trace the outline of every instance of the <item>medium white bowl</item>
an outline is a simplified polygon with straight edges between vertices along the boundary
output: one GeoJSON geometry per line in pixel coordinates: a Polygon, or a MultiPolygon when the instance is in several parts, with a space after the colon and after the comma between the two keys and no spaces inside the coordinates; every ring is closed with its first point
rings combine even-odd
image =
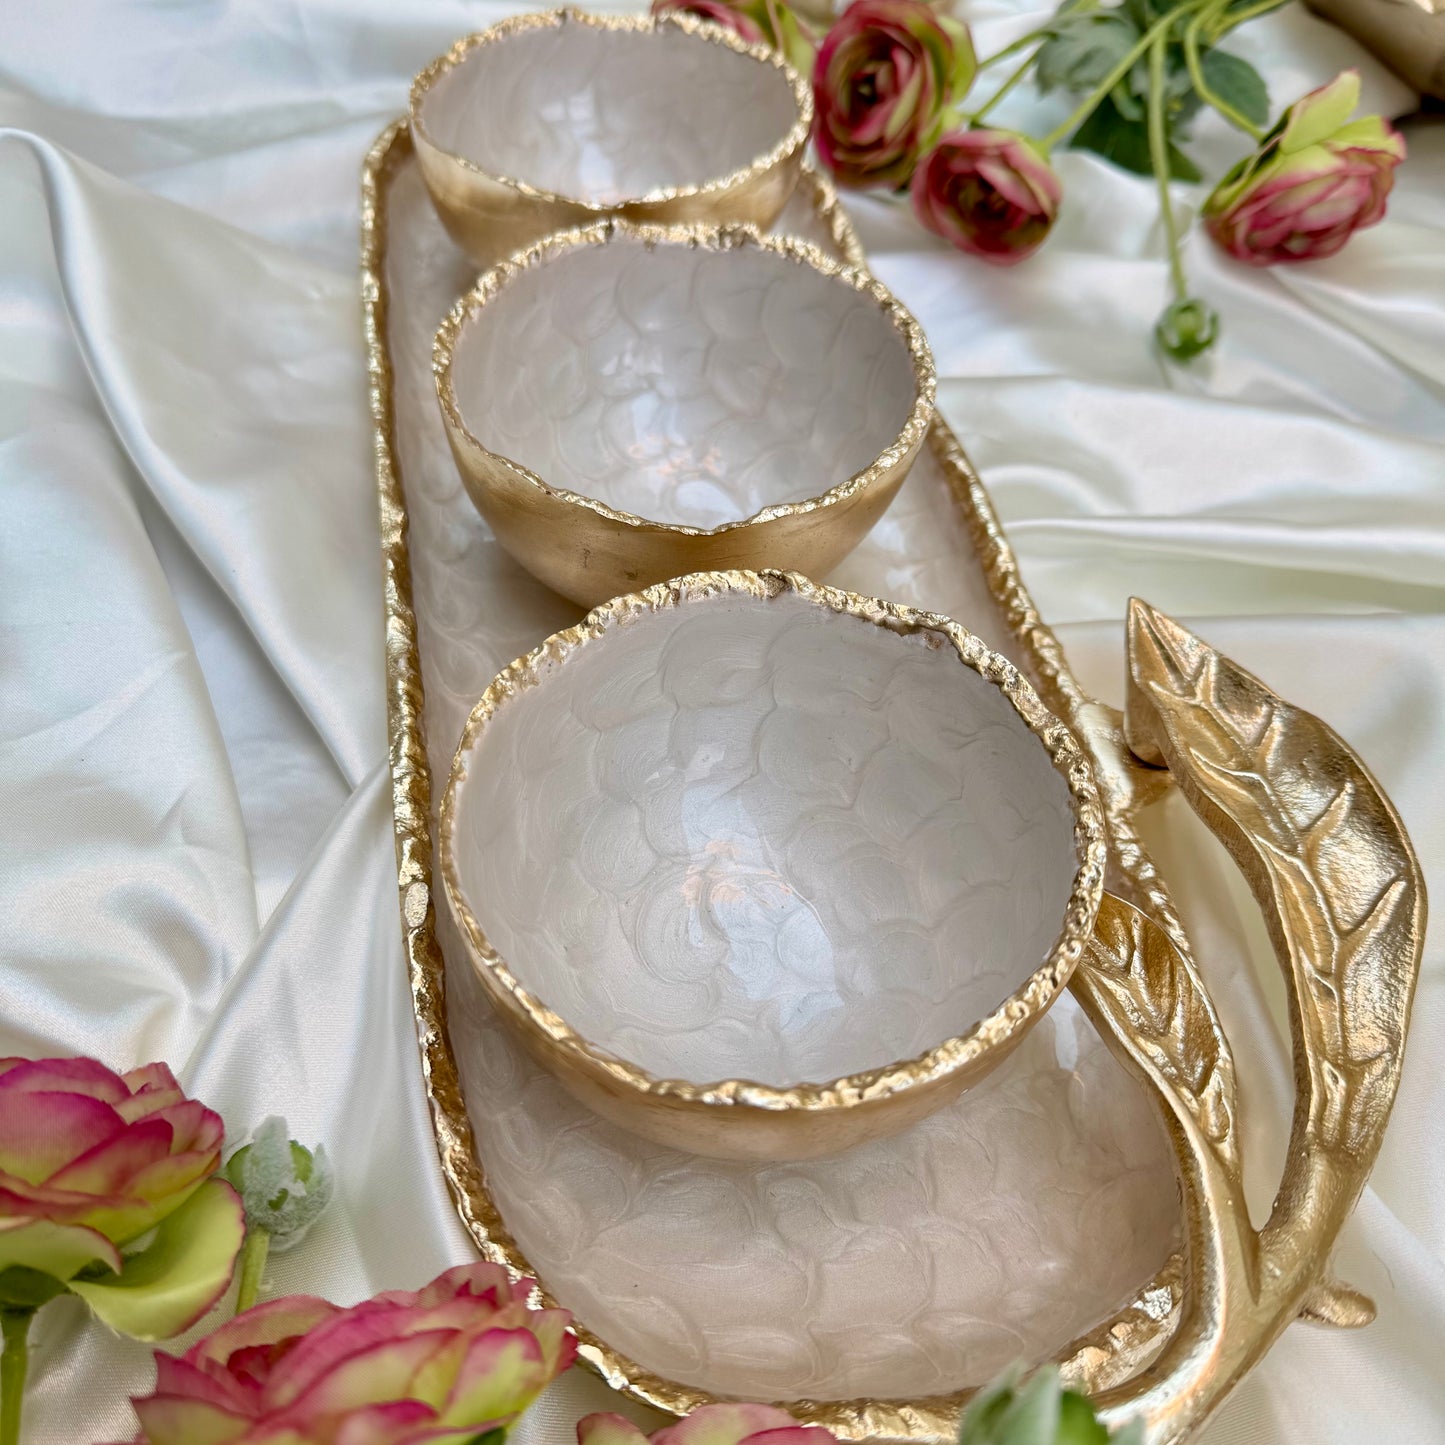
{"type": "Polygon", "coordinates": [[[725,28],[685,15],[609,16],[564,9],[510,18],[461,42],[416,77],[411,94],[410,127],[427,188],[452,238],[482,264],[489,264],[551,233],[610,215],[644,221],[772,224],[796,185],[813,115],[810,86],[767,46],[750,46],[725,28]]]}
{"type": "Polygon", "coordinates": [[[665,229],[606,222],[542,242],[489,272],[440,328],[435,355],[439,397],[453,451],[472,498],[503,545],[551,587],[588,604],[686,572],[733,568],[785,567],[817,574],[831,570],[876,522],[904,479],[931,421],[935,386],[931,354],[917,324],[881,284],[797,239],[762,237],[750,227],[665,229]]]}
{"type": "Polygon", "coordinates": [[[529,1047],[584,1103],[636,1132],[699,1153],[768,1159],[824,1154],[897,1130],[941,1106],[1007,1054],[1063,987],[1091,927],[1102,884],[1103,848],[1097,799],[1083,749],[1010,664],[949,620],[821,587],[788,573],[688,577],[612,603],[502,672],[475,708],[461,743],[441,811],[441,873],[482,982],[529,1047]]]}

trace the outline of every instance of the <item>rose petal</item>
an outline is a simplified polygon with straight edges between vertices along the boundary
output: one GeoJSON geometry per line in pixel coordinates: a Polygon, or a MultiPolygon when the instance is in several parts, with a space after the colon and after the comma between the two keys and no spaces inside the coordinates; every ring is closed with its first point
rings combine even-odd
{"type": "Polygon", "coordinates": [[[540,1345],[529,1330],[491,1330],[471,1340],[443,1412],[448,1425],[474,1425],[479,1430],[492,1421],[512,1417],[528,1406],[550,1379],[540,1345]]]}
{"type": "MultiPolygon", "coordinates": [[[[284,1403],[286,1407],[276,1412],[276,1423],[304,1424],[311,1417],[339,1413],[361,1407],[413,1396],[417,1379],[434,1356],[452,1351],[461,1343],[454,1331],[436,1331],[386,1339],[366,1344],[333,1363],[329,1369],[308,1381],[307,1388],[283,1402],[266,1390],[270,1407],[284,1403]]],[[[289,1358],[296,1359],[301,1347],[289,1358]]]]}
{"type": "Polygon", "coordinates": [[[417,1331],[417,1312],[400,1307],[378,1306],[374,1302],[345,1311],[311,1330],[277,1366],[265,1385],[268,1408],[287,1408],[351,1359],[377,1350],[405,1346],[408,1339],[419,1334],[451,1337],[455,1331],[417,1331]]]}
{"type": "Polygon", "coordinates": [[[795,1425],[771,1429],[755,1433],[748,1440],[748,1445],[837,1445],[830,1431],[820,1427],[795,1425]]]}
{"type": "Polygon", "coordinates": [[[112,1271],[120,1271],[123,1262],[120,1253],[109,1239],[97,1231],[79,1225],[58,1223],[43,1219],[0,1219],[0,1271],[16,1266],[33,1269],[63,1282],[68,1281],[87,1266],[98,1261],[105,1263],[112,1271]]]}
{"type": "Polygon", "coordinates": [[[0,1062],[0,1097],[9,1092],[54,1092],[86,1095],[116,1105],[125,1100],[130,1092],[123,1078],[93,1059],[81,1057],[34,1060],[8,1059],[0,1062]]]}
{"type": "Polygon", "coordinates": [[[213,1362],[222,1365],[236,1352],[259,1346],[275,1346],[289,1339],[297,1339],[326,1321],[341,1316],[344,1312],[338,1307],[316,1297],[300,1295],[280,1298],[262,1303],[227,1322],[187,1352],[185,1359],[193,1363],[213,1362]]]}
{"type": "Polygon", "coordinates": [[[381,1293],[369,1304],[384,1303],[407,1307],[416,1306],[428,1307],[461,1297],[472,1299],[493,1295],[499,1308],[505,1300],[525,1303],[536,1281],[513,1282],[505,1267],[493,1263],[480,1261],[472,1264],[454,1267],[444,1272],[421,1289],[413,1292],[395,1291],[381,1293]]]}
{"type": "Polygon", "coordinates": [[[549,1377],[554,1377],[569,1368],[577,1356],[577,1339],[567,1331],[572,1322],[571,1312],[562,1308],[530,1312],[525,1324],[538,1339],[549,1377]]]}
{"type": "Polygon", "coordinates": [[[181,1087],[169,1065],[162,1061],[156,1061],[138,1067],[123,1074],[122,1080],[132,1097],[168,1094],[184,1097],[181,1087]]]}
{"type": "Polygon", "coordinates": [[[608,1412],[597,1412],[589,1415],[578,1421],[576,1428],[578,1445],[647,1445],[648,1438],[642,1430],[632,1422],[619,1414],[608,1412]]]}
{"type": "Polygon", "coordinates": [[[796,1427],[797,1422],[783,1410],[770,1405],[726,1402],[703,1406],[676,1424],[659,1431],[653,1438],[653,1445],[737,1445],[752,1434],[780,1428],[789,1429],[796,1427]]]}
{"type": "Polygon", "coordinates": [[[206,1370],[184,1358],[179,1358],[158,1350],[154,1356],[158,1374],[154,1394],[202,1401],[242,1417],[254,1415],[259,1401],[259,1391],[230,1373],[206,1370]]]}
{"type": "Polygon", "coordinates": [[[44,1184],[59,1169],[125,1128],[124,1122],[109,1103],[89,1095],[26,1089],[0,1093],[0,1169],[32,1184],[44,1184]]]}
{"type": "Polygon", "coordinates": [[[124,1128],[73,1159],[46,1180],[47,1187],[103,1196],[136,1193],[127,1187],[135,1176],[148,1165],[169,1157],[174,1132],[169,1123],[161,1119],[147,1119],[124,1128]]]}
{"type": "Polygon", "coordinates": [[[148,1398],[134,1399],[133,1404],[148,1445],[231,1445],[246,1438],[249,1422],[209,1402],[179,1397],[154,1395],[148,1398]]]}
{"type": "Polygon", "coordinates": [[[369,1407],[347,1415],[335,1437],[335,1445],[403,1445],[414,1440],[438,1439],[437,1433],[424,1428],[435,1423],[436,1413],[425,1404],[414,1400],[399,1400],[369,1407]],[[419,1428],[424,1432],[419,1435],[415,1433],[419,1428]]]}

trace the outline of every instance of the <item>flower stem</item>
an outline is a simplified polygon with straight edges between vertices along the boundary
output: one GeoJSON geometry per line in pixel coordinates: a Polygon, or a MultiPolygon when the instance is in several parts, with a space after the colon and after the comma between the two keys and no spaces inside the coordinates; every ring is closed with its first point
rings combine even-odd
{"type": "Polygon", "coordinates": [[[1035,54],[1030,54],[1027,60],[1013,72],[982,106],[963,118],[973,125],[977,125],[1025,78],[1037,58],[1035,54]]]}
{"type": "Polygon", "coordinates": [[[1041,140],[1039,146],[1045,153],[1080,125],[1104,99],[1119,81],[1125,77],[1138,59],[1158,41],[1162,51],[1169,30],[1182,18],[1210,5],[1214,0],[1186,0],[1183,4],[1161,16],[1140,38],[1068,118],[1041,140]]]}
{"type": "Polygon", "coordinates": [[[24,1393],[28,1366],[28,1331],[35,1311],[29,1309],[0,1309],[0,1332],[3,1336],[3,1348],[0,1352],[0,1445],[19,1445],[24,1393]]]}
{"type": "Polygon", "coordinates": [[[1183,39],[1185,61],[1193,88],[1201,99],[1237,128],[1244,131],[1257,141],[1263,138],[1265,131],[1220,97],[1209,87],[1204,76],[1199,53],[1200,32],[1206,23],[1217,16],[1221,7],[1217,5],[1209,5],[1194,16],[1185,29],[1183,39]]]}
{"type": "Polygon", "coordinates": [[[249,1309],[257,1302],[269,1254],[270,1234],[265,1229],[252,1225],[247,1232],[241,1257],[239,1286],[235,1311],[239,1314],[249,1309]]]}
{"type": "Polygon", "coordinates": [[[1288,4],[1292,0],[1261,0],[1257,3],[1233,14],[1228,13],[1228,0],[1212,7],[1210,43],[1215,43],[1240,25],[1288,4]]]}
{"type": "Polygon", "coordinates": [[[1167,243],[1171,277],[1175,299],[1181,301],[1186,298],[1187,284],[1183,269],[1170,191],[1169,158],[1165,114],[1165,69],[1167,34],[1156,27],[1157,32],[1151,42],[1149,56],[1148,132],[1151,162],[1159,193],[1160,210],[1167,243]]]}
{"type": "Polygon", "coordinates": [[[990,68],[1023,50],[1050,37],[1054,32],[1050,25],[1029,32],[993,54],[979,61],[977,67],[978,73],[990,68]]]}

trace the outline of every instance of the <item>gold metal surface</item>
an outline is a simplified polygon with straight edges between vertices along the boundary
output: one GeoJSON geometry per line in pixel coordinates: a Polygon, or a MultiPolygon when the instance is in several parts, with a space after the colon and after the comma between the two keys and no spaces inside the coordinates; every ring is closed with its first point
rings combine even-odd
{"type": "Polygon", "coordinates": [[[654,583],[695,572],[774,567],[820,576],[838,564],[873,527],[895,496],[925,438],[933,415],[936,381],[932,354],[917,322],[867,270],[840,264],[806,241],[762,236],[752,227],[644,227],[609,221],[547,239],[489,271],[443,322],[434,341],[433,366],[448,439],[469,495],[507,551],[554,590],[588,607],[654,583]],[[606,246],[615,238],[634,238],[651,245],[683,245],[721,252],[756,246],[843,282],[877,306],[904,340],[914,373],[915,400],[897,436],[869,465],[816,497],[766,507],[743,519],[707,529],[650,520],[573,491],[555,487],[521,464],[488,450],[469,429],[459,411],[452,375],[455,346],[462,332],[517,275],[582,247],[606,246]]]}
{"type": "Polygon", "coordinates": [[[781,211],[795,188],[813,120],[812,87],[768,45],[751,45],[720,26],[677,12],[663,16],[607,15],[564,8],[542,13],[510,17],[484,31],[461,40],[416,76],[410,95],[411,134],[424,179],[439,215],[454,241],[482,266],[489,266],[551,234],[609,217],[659,224],[738,223],[767,228],[781,211]],[[441,148],[427,134],[421,114],[424,99],[437,80],[481,47],[498,45],[522,33],[567,25],[603,32],[644,34],[675,30],[746,55],[785,74],[796,102],[794,123],[772,148],[740,169],[687,186],[663,189],[605,204],[557,194],[517,178],[490,173],[464,157],[441,148]]]}
{"type": "MultiPolygon", "coordinates": [[[[1154,1445],[1187,1441],[1293,1317],[1357,1326],[1373,1314],[1368,1299],[1328,1278],[1328,1254],[1373,1162],[1392,1105],[1423,937],[1425,904],[1418,866],[1397,816],[1357,758],[1322,722],[1289,706],[1168,619],[1137,603],[1130,616],[1129,743],[1170,771],[1148,766],[1125,744],[1122,715],[1084,695],[1031,599],[989,497],[947,425],[936,418],[928,435],[970,534],[976,560],[1044,702],[1073,725],[1094,752],[1116,901],[1105,895],[1095,940],[1070,984],[1122,1058],[1154,1086],[1173,1130],[1188,1225],[1187,1248],[1117,1314],[1060,1354],[1065,1376],[1118,1419],[1143,1410],[1154,1445]],[[1284,1179],[1271,1220],[1257,1235],[1250,1229],[1238,1178],[1234,1090],[1228,1044],[1196,971],[1166,885],[1139,839],[1133,818],[1173,777],[1240,860],[1270,920],[1293,1001],[1298,1106],[1284,1179]]],[[[405,122],[386,130],[368,155],[363,178],[362,279],[386,588],[388,699],[400,907],[425,1079],[442,1166],[462,1219],[482,1254],[521,1276],[533,1273],[496,1209],[478,1159],[447,1034],[443,964],[433,931],[430,778],[423,743],[424,708],[407,558],[405,494],[394,456],[392,374],[386,336],[385,260],[387,184],[412,153],[405,122]]],[[[789,1402],[789,1412],[848,1441],[948,1443],[971,1391],[927,1399],[789,1402]]],[[[640,1402],[680,1415],[710,1401],[706,1393],[657,1377],[577,1323],[581,1359],[613,1387],[640,1402]]],[[[829,183],[805,169],[802,182],[851,264],[865,257],[829,183]]]]}
{"type": "Polygon", "coordinates": [[[1015,1047],[1066,985],[1089,938],[1103,885],[1105,845],[1101,812],[1088,758],[1076,735],[1045,707],[1017,668],[951,619],[810,582],[794,572],[701,572],[613,599],[502,670],[472,710],[458,747],[439,813],[440,869],[446,893],[483,986],[530,1053],[584,1103],[619,1125],[683,1151],[754,1160],[791,1160],[830,1154],[900,1131],[947,1103],[984,1076],[1015,1047]],[[738,594],[768,600],[785,591],[825,611],[851,616],[892,632],[930,634],[951,644],[961,663],[998,688],[1050,758],[1071,793],[1077,866],[1058,936],[1048,956],[1021,986],[972,1028],[913,1058],[825,1082],[779,1087],[735,1078],[711,1083],[662,1078],[593,1044],[519,983],[506,961],[491,946],[472,912],[456,866],[455,825],[457,797],[477,742],[497,711],[583,649],[644,613],[660,613],[738,594]]]}
{"type": "Polygon", "coordinates": [[[1189,966],[1160,928],[1136,911],[1107,901],[1075,990],[1122,1057],[1156,1086],[1179,1138],[1188,1243],[1183,1318],[1173,1339],[1150,1368],[1101,1399],[1115,1419],[1143,1412],[1151,1441],[1188,1439],[1296,1316],[1349,1326],[1366,1321],[1374,1310],[1368,1299],[1326,1277],[1327,1256],[1369,1173],[1393,1104],[1423,942],[1426,904],[1419,866],[1395,809],[1353,751],[1320,720],[1296,708],[1173,621],[1136,599],[1129,611],[1126,734],[1136,756],[1168,767],[1189,802],[1239,864],[1264,914],[1290,999],[1296,1082],[1295,1116],[1282,1182],[1269,1219],[1258,1233],[1250,1225],[1235,1147],[1233,1069],[1217,1021],[1197,1008],[1189,966]]]}

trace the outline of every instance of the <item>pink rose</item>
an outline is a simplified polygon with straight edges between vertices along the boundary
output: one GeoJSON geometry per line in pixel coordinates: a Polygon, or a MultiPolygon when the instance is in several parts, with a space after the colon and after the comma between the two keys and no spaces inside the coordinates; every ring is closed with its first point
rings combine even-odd
{"type": "Polygon", "coordinates": [[[800,1426],[789,1414],[773,1406],[747,1403],[720,1403],[701,1407],[687,1417],[648,1436],[641,1429],[620,1415],[599,1412],[583,1419],[577,1426],[578,1445],[837,1445],[835,1438],[826,1428],[800,1426]]]}
{"type": "Polygon", "coordinates": [[[1359,73],[1351,70],[1294,103],[1257,151],[1235,166],[1208,198],[1203,213],[1209,233],[1235,258],[1254,266],[1331,256],[1341,249],[1354,232],[1382,219],[1395,168],[1405,157],[1405,142],[1398,132],[1378,115],[1349,120],[1359,100],[1359,73]]]}
{"type": "Polygon", "coordinates": [[[17,1263],[65,1281],[94,1260],[121,1269],[121,1249],[179,1210],[218,1167],[225,1132],[221,1118],[198,1102],[187,1100],[168,1067],[157,1062],[121,1075],[86,1057],[42,1060],[0,1059],[0,1268],[17,1263]]]}
{"type": "Polygon", "coordinates": [[[657,16],[673,13],[688,14],[717,24],[731,31],[750,44],[765,44],[771,46],[806,77],[811,74],[816,48],[816,41],[811,31],[782,0],[652,0],[651,13],[657,16]]]}
{"type": "Polygon", "coordinates": [[[820,156],[841,185],[855,187],[905,185],[918,160],[944,126],[947,109],[966,94],[978,67],[969,33],[962,24],[934,12],[923,0],[855,0],[829,31],[819,51],[813,76],[817,119],[815,142],[820,156]]]}
{"type": "Polygon", "coordinates": [[[1034,145],[1022,135],[994,129],[960,131],[945,136],[916,169],[910,190],[913,207],[923,225],[958,249],[996,264],[1013,264],[1032,254],[1043,242],[1055,220],[1063,191],[1058,177],[1034,145]]]}
{"type": "Polygon", "coordinates": [[[571,1317],[567,1311],[529,1309],[530,1280],[514,1284],[499,1265],[479,1263],[450,1270],[418,1292],[387,1292],[347,1310],[304,1295],[263,1303],[218,1329],[179,1359],[158,1353],[156,1393],[133,1402],[143,1430],[134,1445],[336,1445],[340,1442],[393,1445],[470,1440],[494,1429],[505,1429],[574,1358],[577,1344],[566,1331],[571,1317]]]}

